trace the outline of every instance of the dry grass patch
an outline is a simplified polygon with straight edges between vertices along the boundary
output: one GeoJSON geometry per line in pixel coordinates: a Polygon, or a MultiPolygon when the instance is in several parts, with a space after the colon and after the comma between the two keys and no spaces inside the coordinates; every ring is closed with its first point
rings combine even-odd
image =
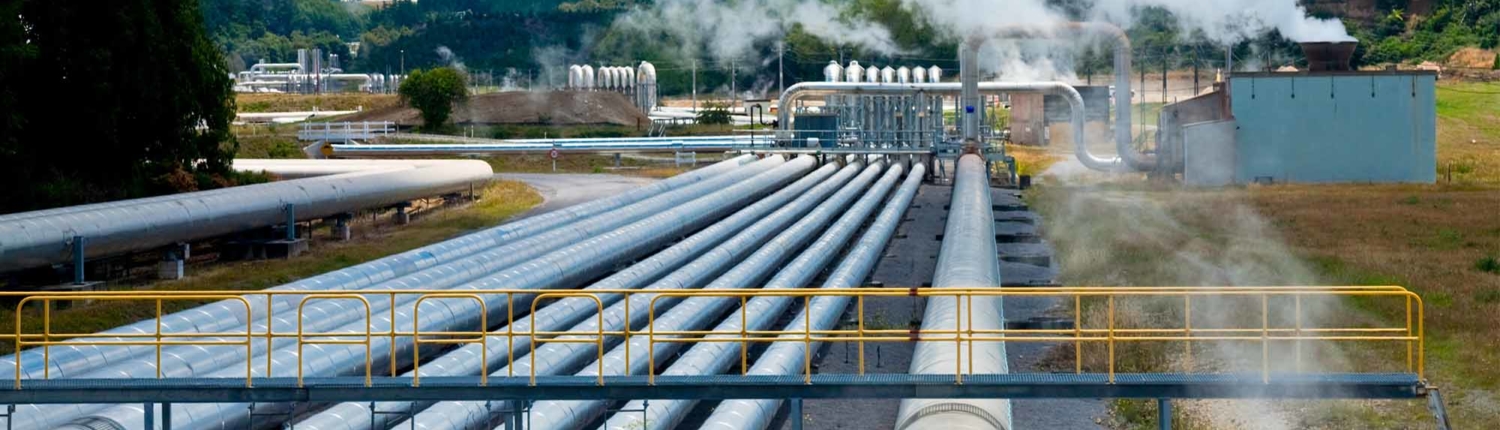
{"type": "Polygon", "coordinates": [[[317,110],[332,111],[374,110],[392,107],[399,104],[399,97],[393,94],[341,93],[329,94],[308,95],[294,94],[236,94],[236,103],[239,112],[248,113],[283,112],[301,112],[317,110]]]}

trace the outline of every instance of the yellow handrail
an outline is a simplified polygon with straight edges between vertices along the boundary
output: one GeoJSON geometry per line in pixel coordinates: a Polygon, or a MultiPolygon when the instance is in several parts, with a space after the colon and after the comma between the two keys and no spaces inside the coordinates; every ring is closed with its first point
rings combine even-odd
{"type": "MultiPolygon", "coordinates": [[[[1260,343],[1262,381],[1270,381],[1273,342],[1290,342],[1297,372],[1302,370],[1302,344],[1308,341],[1405,342],[1405,368],[1421,377],[1425,371],[1424,303],[1419,295],[1398,286],[1273,286],[1265,287],[1068,287],[1012,289],[992,288],[912,288],[644,290],[601,289],[581,290],[401,290],[318,292],[296,291],[239,291],[0,292],[0,297],[18,297],[15,334],[0,334],[0,342],[8,338],[19,349],[42,346],[43,363],[50,363],[50,346],[153,346],[157,351],[157,373],[161,377],[161,348],[176,345],[245,346],[247,387],[253,382],[253,339],[264,338],[269,348],[276,339],[296,338],[298,354],[298,385],[303,384],[302,350],[308,344],[364,345],[366,384],[372,383],[372,338],[389,337],[393,354],[399,337],[412,339],[414,385],[419,383],[422,344],[473,344],[481,347],[481,385],[487,385],[489,337],[506,337],[509,352],[505,358],[514,377],[516,336],[526,336],[533,352],[544,342],[593,344],[599,367],[598,384],[604,384],[603,360],[607,338],[624,338],[627,370],[631,336],[644,336],[651,353],[658,343],[740,343],[742,371],[750,366],[748,348],[752,343],[799,342],[810,351],[815,342],[859,344],[859,374],[866,373],[864,350],[867,342],[951,342],[961,358],[954,369],[957,383],[974,370],[964,362],[973,362],[975,342],[1054,342],[1074,345],[1075,372],[1083,373],[1083,348],[1086,343],[1105,344],[1107,372],[1112,383],[1117,369],[1116,349],[1120,343],[1182,342],[1186,371],[1195,371],[1193,343],[1223,341],[1260,343]],[[154,333],[54,333],[51,302],[84,300],[149,301],[156,306],[154,333]],[[803,300],[802,311],[811,312],[814,298],[845,297],[854,300],[858,322],[854,327],[814,330],[810,318],[799,327],[786,327],[779,330],[750,330],[745,305],[755,297],[789,297],[803,300]],[[1006,297],[1053,297],[1072,302],[1072,329],[975,329],[974,299],[1006,297]],[[883,297],[952,297],[961,326],[927,330],[867,328],[864,311],[867,299],[883,297]],[[1304,297],[1400,299],[1405,307],[1403,326],[1307,326],[1304,317],[1304,297]],[[162,331],[162,301],[236,300],[246,308],[244,333],[170,333],[162,331]],[[704,298],[739,301],[741,328],[733,331],[656,329],[657,301],[704,298]],[[530,310],[534,316],[545,300],[572,298],[587,299],[595,303],[598,327],[591,332],[545,331],[531,323],[529,330],[514,330],[516,296],[531,297],[530,310]],[[315,333],[303,331],[303,311],[309,300],[357,300],[365,307],[365,332],[315,333]],[[463,299],[478,303],[481,327],[472,331],[445,327],[431,331],[421,331],[421,306],[426,300],[463,299]],[[1260,322],[1225,326],[1194,325],[1194,303],[1213,297],[1260,300],[1260,322]],[[1142,298],[1175,299],[1182,313],[1181,325],[1170,327],[1123,325],[1118,319],[1117,301],[1142,298]],[[635,295],[651,295],[647,329],[605,330],[602,311],[619,296],[627,303],[625,321],[630,321],[628,304],[635,295]],[[274,309],[275,296],[300,297],[296,310],[297,334],[274,333],[270,323],[287,312],[274,309]],[[376,333],[371,325],[372,308],[367,295],[390,299],[391,330],[376,333]],[[31,302],[43,302],[41,334],[23,331],[24,305],[31,302]],[[411,331],[397,330],[395,322],[397,303],[414,296],[411,331]],[[1085,316],[1085,299],[1103,300],[1106,320],[1091,327],[1085,316]],[[505,328],[488,332],[490,303],[503,300],[506,309],[505,328]],[[265,296],[266,331],[254,332],[250,301],[265,296]],[[1272,300],[1290,304],[1290,323],[1272,324],[1272,300]],[[203,340],[203,338],[244,337],[243,341],[203,340]]],[[[657,363],[653,354],[648,353],[648,381],[654,384],[657,363]]],[[[24,372],[22,360],[16,360],[16,386],[19,390],[24,372]]],[[[804,355],[805,380],[812,380],[811,355],[804,355]]],[[[536,354],[531,354],[531,384],[536,384],[536,354]]],[[[390,357],[392,377],[398,370],[397,359],[390,357]]],[[[272,376],[269,355],[265,376],[272,376]]],[[[50,364],[41,377],[50,378],[50,364]]]]}

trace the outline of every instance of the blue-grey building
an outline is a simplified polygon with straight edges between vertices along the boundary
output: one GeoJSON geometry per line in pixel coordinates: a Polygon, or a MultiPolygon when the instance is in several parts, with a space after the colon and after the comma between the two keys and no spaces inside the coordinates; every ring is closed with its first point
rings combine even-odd
{"type": "MultiPolygon", "coordinates": [[[[1235,125],[1232,161],[1234,182],[1311,183],[1433,183],[1436,179],[1436,145],[1435,74],[1430,72],[1384,71],[1376,72],[1251,73],[1233,75],[1229,87],[1229,103],[1235,125]]],[[[1191,153],[1196,142],[1188,141],[1186,150],[1191,153]]]]}

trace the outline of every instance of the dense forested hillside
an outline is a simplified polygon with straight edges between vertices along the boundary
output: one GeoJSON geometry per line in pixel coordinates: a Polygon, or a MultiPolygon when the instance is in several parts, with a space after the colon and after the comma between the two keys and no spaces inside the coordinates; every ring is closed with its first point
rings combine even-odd
{"type": "MultiPolygon", "coordinates": [[[[210,33],[226,52],[231,68],[243,68],[257,61],[289,61],[297,48],[317,47],[340,54],[345,70],[395,72],[458,61],[473,70],[493,72],[544,83],[561,81],[560,70],[573,62],[628,64],[647,59],[656,63],[663,76],[662,90],[669,94],[685,92],[696,64],[700,87],[725,87],[733,67],[740,88],[763,87],[775,79],[778,46],[784,46],[787,80],[816,79],[827,61],[840,59],[952,66],[956,42],[938,36],[929,23],[904,6],[902,0],[854,0],[838,2],[841,20],[873,23],[887,30],[898,54],[876,54],[854,44],[833,44],[796,24],[782,30],[786,37],[747,41],[749,48],[734,56],[714,55],[704,41],[682,40],[671,32],[616,25],[617,18],[633,7],[650,7],[653,0],[459,0],[397,1],[381,8],[327,0],[200,0],[210,33]]],[[[1500,0],[1302,0],[1316,16],[1344,18],[1350,32],[1363,41],[1356,61],[1362,64],[1442,61],[1464,46],[1491,49],[1500,43],[1500,0]]],[[[1185,29],[1169,11],[1149,9],[1138,10],[1136,24],[1129,30],[1135,43],[1137,62],[1151,69],[1185,67],[1195,62],[1209,68],[1223,60],[1223,46],[1211,43],[1200,33],[1185,29]]],[[[1297,47],[1273,32],[1239,44],[1234,49],[1242,67],[1297,65],[1301,60],[1297,47]]],[[[1084,49],[1069,66],[1081,73],[1108,72],[1103,50],[1084,49]]],[[[1052,7],[1080,17],[1095,0],[1046,0],[1052,7]]]]}

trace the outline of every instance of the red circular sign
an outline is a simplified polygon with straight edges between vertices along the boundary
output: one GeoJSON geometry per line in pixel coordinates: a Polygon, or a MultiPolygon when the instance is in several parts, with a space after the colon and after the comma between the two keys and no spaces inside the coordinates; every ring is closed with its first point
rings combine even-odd
{"type": "Polygon", "coordinates": [[[560,156],[560,152],[556,149],[554,148],[549,151],[549,157],[554,160],[559,158],[560,156]]]}

